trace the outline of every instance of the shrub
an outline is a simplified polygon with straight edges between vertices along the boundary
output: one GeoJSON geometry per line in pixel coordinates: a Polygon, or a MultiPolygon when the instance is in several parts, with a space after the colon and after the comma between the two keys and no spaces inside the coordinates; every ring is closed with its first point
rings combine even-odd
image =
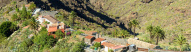
{"type": "Polygon", "coordinates": [[[12,21],[16,21],[19,20],[19,16],[18,18],[17,14],[13,14],[11,18],[12,21]]]}
{"type": "Polygon", "coordinates": [[[57,30],[56,33],[58,39],[59,39],[63,38],[64,34],[61,30],[57,30]]]}
{"type": "Polygon", "coordinates": [[[23,22],[22,25],[24,27],[28,25],[29,25],[29,21],[27,20],[23,22]]]}
{"type": "Polygon", "coordinates": [[[15,25],[11,22],[9,21],[5,21],[7,22],[3,22],[0,26],[0,33],[4,34],[7,38],[8,37],[12,34],[13,31],[11,30],[15,30],[16,26],[17,25],[15,25]]]}
{"type": "Polygon", "coordinates": [[[47,34],[49,33],[46,31],[42,31],[38,34],[40,35],[35,36],[33,42],[39,46],[40,46],[40,50],[42,50],[46,48],[49,48],[53,46],[57,40],[56,38],[55,40],[53,36],[48,36],[47,34]]]}
{"type": "Polygon", "coordinates": [[[97,42],[94,44],[95,49],[96,48],[101,47],[101,44],[97,42]]]}
{"type": "Polygon", "coordinates": [[[108,52],[115,52],[111,49],[109,49],[108,52]]]}
{"type": "Polygon", "coordinates": [[[80,31],[76,31],[71,34],[73,35],[81,35],[79,34],[85,33],[80,31]]]}
{"type": "Polygon", "coordinates": [[[29,7],[30,10],[34,10],[36,7],[36,3],[35,5],[33,1],[29,7]]]}
{"type": "Polygon", "coordinates": [[[96,47],[92,46],[89,48],[93,49],[96,47]]]}

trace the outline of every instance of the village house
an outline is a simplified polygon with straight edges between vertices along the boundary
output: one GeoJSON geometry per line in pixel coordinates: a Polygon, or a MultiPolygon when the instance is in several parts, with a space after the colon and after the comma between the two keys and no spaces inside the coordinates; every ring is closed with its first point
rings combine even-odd
{"type": "Polygon", "coordinates": [[[89,35],[85,37],[85,43],[92,45],[92,42],[96,39],[94,38],[96,37],[92,36],[89,35]]]}
{"type": "Polygon", "coordinates": [[[102,42],[106,42],[104,40],[106,39],[100,38],[96,38],[93,42],[93,43],[97,42],[101,44],[102,42]]]}
{"type": "Polygon", "coordinates": [[[56,24],[54,25],[58,25],[60,22],[56,19],[53,17],[49,15],[43,16],[40,15],[37,20],[40,22],[41,25],[43,22],[49,22],[49,25],[56,24]]]}
{"type": "Polygon", "coordinates": [[[104,42],[100,44],[103,46],[104,46],[104,51],[107,52],[109,51],[107,50],[111,50],[110,49],[114,51],[115,52],[120,52],[124,49],[122,48],[126,48],[126,46],[124,45],[116,45],[108,42],[104,42]]]}

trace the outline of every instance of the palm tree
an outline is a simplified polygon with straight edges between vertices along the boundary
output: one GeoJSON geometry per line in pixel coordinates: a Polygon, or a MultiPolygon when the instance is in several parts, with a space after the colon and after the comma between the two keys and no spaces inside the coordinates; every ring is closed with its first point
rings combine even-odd
{"type": "Polygon", "coordinates": [[[181,47],[185,44],[187,43],[186,38],[182,35],[177,35],[179,36],[175,39],[175,43],[179,44],[180,46],[180,50],[181,52],[181,47]]]}
{"type": "Polygon", "coordinates": [[[152,32],[154,27],[151,25],[150,24],[147,28],[147,30],[150,34],[150,41],[151,39],[152,37],[153,39],[153,35],[152,32]]]}
{"type": "Polygon", "coordinates": [[[158,45],[158,41],[165,38],[165,32],[158,26],[154,28],[152,32],[154,34],[150,37],[156,38],[157,39],[156,44],[157,45],[158,45]]]}
{"type": "Polygon", "coordinates": [[[135,31],[136,27],[140,27],[139,24],[139,22],[135,19],[129,22],[131,23],[127,24],[130,25],[128,26],[132,28],[133,26],[134,36],[135,38],[135,34],[136,32],[135,31]]]}
{"type": "MultiPolygon", "coordinates": [[[[39,24],[35,19],[36,18],[32,17],[31,22],[29,24],[31,29],[36,30],[37,30],[38,30],[39,24]]],[[[36,31],[35,30],[35,34],[36,34],[36,31]]]]}

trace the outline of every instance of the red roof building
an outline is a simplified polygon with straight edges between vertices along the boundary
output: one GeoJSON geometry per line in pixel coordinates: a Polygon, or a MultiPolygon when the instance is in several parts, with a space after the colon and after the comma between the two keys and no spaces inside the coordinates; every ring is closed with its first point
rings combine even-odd
{"type": "Polygon", "coordinates": [[[48,29],[48,32],[53,32],[57,31],[57,26],[53,27],[49,27],[48,29]]]}
{"type": "Polygon", "coordinates": [[[86,36],[85,38],[89,39],[93,38],[93,36],[86,36]]]}
{"type": "Polygon", "coordinates": [[[109,47],[114,47],[115,45],[111,43],[106,42],[102,42],[104,43],[101,43],[101,45],[109,47]]]}
{"type": "Polygon", "coordinates": [[[93,41],[98,42],[100,42],[106,39],[101,38],[97,38],[93,41]]]}

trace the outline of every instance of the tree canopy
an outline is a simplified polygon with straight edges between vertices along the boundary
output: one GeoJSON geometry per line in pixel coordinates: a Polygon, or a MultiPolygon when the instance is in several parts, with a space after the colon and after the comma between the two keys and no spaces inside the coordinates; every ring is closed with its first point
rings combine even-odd
{"type": "Polygon", "coordinates": [[[42,49],[46,48],[50,48],[51,47],[56,43],[57,39],[53,39],[55,38],[52,36],[48,36],[48,34],[47,30],[43,30],[38,34],[40,35],[35,36],[33,41],[34,43],[35,44],[39,46],[41,51],[42,49]]]}
{"type": "Polygon", "coordinates": [[[154,35],[150,36],[157,39],[156,44],[157,45],[158,45],[158,41],[164,39],[165,37],[165,33],[158,25],[156,28],[155,26],[152,32],[152,34],[154,35]]]}
{"type": "Polygon", "coordinates": [[[4,37],[4,34],[7,38],[8,37],[12,34],[15,29],[16,31],[15,27],[16,29],[16,25],[15,25],[11,22],[9,21],[5,21],[7,22],[3,22],[0,26],[0,33],[2,33],[4,37]]]}
{"type": "Polygon", "coordinates": [[[179,35],[178,36],[175,40],[175,44],[176,42],[180,47],[180,51],[183,51],[181,50],[183,45],[187,43],[187,42],[186,38],[182,35],[181,34],[179,35]]]}
{"type": "Polygon", "coordinates": [[[57,30],[56,33],[58,39],[59,39],[63,38],[64,34],[61,30],[57,30]]]}

